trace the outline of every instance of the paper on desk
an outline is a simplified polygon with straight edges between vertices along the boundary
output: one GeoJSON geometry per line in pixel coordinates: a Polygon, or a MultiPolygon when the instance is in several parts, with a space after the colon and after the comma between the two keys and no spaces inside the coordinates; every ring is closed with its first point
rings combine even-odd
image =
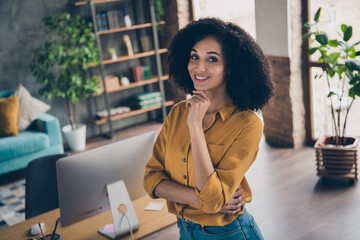
{"type": "Polygon", "coordinates": [[[160,211],[162,209],[165,204],[164,202],[150,202],[145,208],[144,210],[155,211],[160,211]]]}
{"type": "Polygon", "coordinates": [[[108,233],[113,233],[115,232],[114,225],[112,224],[108,224],[106,225],[105,225],[101,232],[101,233],[105,233],[103,234],[108,233]]]}

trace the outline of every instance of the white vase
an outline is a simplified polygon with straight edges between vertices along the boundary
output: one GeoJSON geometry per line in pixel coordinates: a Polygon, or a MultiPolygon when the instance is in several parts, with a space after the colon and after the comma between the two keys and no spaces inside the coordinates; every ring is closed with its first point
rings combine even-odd
{"type": "Polygon", "coordinates": [[[77,151],[81,151],[85,149],[86,145],[86,125],[84,124],[78,124],[75,130],[72,130],[71,125],[67,125],[62,128],[62,131],[68,144],[71,149],[72,150],[77,151]]]}
{"type": "Polygon", "coordinates": [[[117,53],[116,52],[112,52],[111,55],[112,56],[112,60],[115,60],[113,61],[117,60],[117,53]]]}

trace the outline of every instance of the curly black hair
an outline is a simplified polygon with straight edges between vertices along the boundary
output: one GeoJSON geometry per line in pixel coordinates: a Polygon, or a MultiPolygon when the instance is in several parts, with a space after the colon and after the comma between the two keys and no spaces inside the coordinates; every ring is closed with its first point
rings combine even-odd
{"type": "Polygon", "coordinates": [[[187,93],[191,93],[195,89],[187,68],[190,57],[191,50],[195,44],[207,37],[214,37],[219,44],[224,55],[226,75],[225,77],[227,93],[232,100],[234,105],[240,110],[261,110],[267,103],[273,94],[273,85],[270,76],[269,64],[263,52],[260,47],[251,36],[238,26],[232,23],[226,22],[216,18],[204,18],[188,24],[185,28],[178,31],[171,43],[169,49],[169,54],[167,59],[167,63],[170,79],[172,80],[187,93]]]}

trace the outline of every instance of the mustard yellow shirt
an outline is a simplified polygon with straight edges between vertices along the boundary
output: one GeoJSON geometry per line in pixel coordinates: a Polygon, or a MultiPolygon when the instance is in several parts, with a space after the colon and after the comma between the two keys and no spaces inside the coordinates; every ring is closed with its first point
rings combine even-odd
{"type": "Polygon", "coordinates": [[[215,114],[212,122],[204,131],[208,149],[215,171],[209,178],[205,186],[200,192],[196,189],[190,140],[190,136],[187,123],[188,111],[184,101],[174,106],[170,112],[154,145],[152,156],[147,164],[144,179],[144,186],[146,191],[152,198],[156,198],[153,192],[157,185],[164,180],[170,180],[188,187],[194,188],[199,198],[201,206],[182,204],[170,201],[166,201],[169,212],[174,214],[179,217],[189,220],[202,225],[211,226],[223,226],[233,221],[238,216],[218,213],[227,203],[239,185],[244,191],[244,200],[249,203],[252,198],[251,190],[245,176],[246,172],[255,160],[258,152],[258,147],[263,131],[263,126],[262,122],[256,114],[251,110],[239,111],[232,103],[228,103],[219,111],[215,114]]]}

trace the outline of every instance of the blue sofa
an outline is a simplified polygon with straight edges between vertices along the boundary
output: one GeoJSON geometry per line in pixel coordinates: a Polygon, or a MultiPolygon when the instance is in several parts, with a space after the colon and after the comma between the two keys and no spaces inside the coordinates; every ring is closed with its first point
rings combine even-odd
{"type": "MultiPolygon", "coordinates": [[[[17,136],[0,137],[0,175],[25,168],[29,162],[37,158],[44,156],[62,153],[64,153],[64,150],[62,142],[62,138],[59,121],[56,117],[47,113],[43,113],[35,120],[32,123],[25,131],[21,131],[17,136]]],[[[0,91],[0,98],[10,96],[15,90],[8,90],[6,91],[0,91]]]]}

